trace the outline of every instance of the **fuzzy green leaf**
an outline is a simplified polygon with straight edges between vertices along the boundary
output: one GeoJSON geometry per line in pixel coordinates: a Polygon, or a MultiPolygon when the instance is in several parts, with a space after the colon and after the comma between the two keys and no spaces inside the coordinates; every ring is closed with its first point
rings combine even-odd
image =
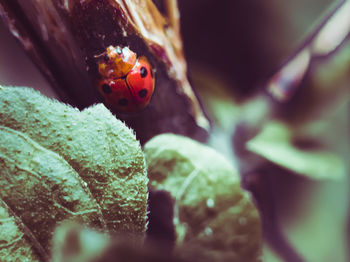
{"type": "Polygon", "coordinates": [[[86,109],[81,112],[77,109],[70,106],[45,97],[31,88],[5,87],[0,87],[0,124],[24,133],[44,147],[62,156],[75,170],[86,183],[91,192],[101,207],[103,215],[109,229],[114,232],[127,232],[142,235],[146,230],[147,178],[144,157],[139,143],[131,130],[113,116],[101,103],[86,109]]]}

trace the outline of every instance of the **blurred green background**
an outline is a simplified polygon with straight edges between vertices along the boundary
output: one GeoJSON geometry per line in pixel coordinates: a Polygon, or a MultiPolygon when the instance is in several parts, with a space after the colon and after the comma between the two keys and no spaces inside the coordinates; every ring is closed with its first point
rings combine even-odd
{"type": "MultiPolygon", "coordinates": [[[[214,1],[207,0],[197,1],[179,0],[183,38],[186,57],[189,63],[189,76],[214,124],[214,130],[208,143],[239,165],[241,160],[255,166],[257,160],[237,158],[231,146],[231,137],[238,123],[250,121],[256,123],[263,120],[261,128],[271,120],[264,113],[270,102],[256,95],[262,91],[266,81],[294,51],[306,36],[310,33],[321,17],[336,2],[328,0],[298,0],[294,1],[280,0],[252,1],[242,0],[232,1],[228,0],[214,1]]],[[[347,225],[349,201],[349,177],[334,181],[330,173],[328,179],[315,180],[283,170],[280,174],[276,173],[272,176],[276,213],[283,232],[294,248],[306,261],[325,262],[331,261],[338,262],[348,261],[347,225]]],[[[280,119],[288,125],[291,133],[302,137],[306,134],[321,144],[324,149],[339,156],[344,162],[349,170],[349,126],[350,46],[349,41],[331,58],[324,61],[320,61],[313,73],[308,76],[309,82],[303,84],[302,91],[285,106],[278,105],[274,110],[281,114],[280,119]]],[[[9,35],[4,26],[0,23],[0,84],[32,87],[41,90],[46,96],[55,97],[55,93],[15,40],[9,35]]],[[[285,261],[266,244],[264,251],[264,261],[285,261]]],[[[259,163],[272,163],[263,157],[258,159],[259,163]]]]}
{"type": "MultiPolygon", "coordinates": [[[[296,50],[306,37],[311,34],[324,15],[341,1],[320,0],[288,1],[273,0],[261,1],[209,1],[192,1],[180,0],[181,22],[186,57],[189,62],[190,77],[215,125],[210,142],[212,146],[230,157],[239,165],[243,160],[254,167],[256,160],[249,157],[237,158],[232,151],[229,134],[236,132],[237,123],[254,122],[262,128],[271,120],[266,108],[271,106],[270,102],[256,95],[263,91],[265,83],[296,50]]],[[[334,181],[331,173],[325,180],[309,179],[282,169],[271,176],[276,216],[288,240],[305,261],[317,262],[336,261],[348,261],[347,224],[349,200],[349,181],[348,176],[350,154],[349,139],[350,44],[348,39],[340,49],[331,57],[316,62],[295,96],[285,105],[279,104],[272,109],[274,115],[287,124],[291,133],[297,137],[311,141],[324,150],[337,156],[346,166],[346,176],[339,180],[334,181]]],[[[264,261],[285,261],[286,257],[279,256],[266,245],[264,252],[264,261]]],[[[314,167],[331,161],[326,157],[304,165],[314,167]]],[[[291,160],[281,155],[287,163],[291,160]]],[[[258,163],[257,168],[264,164],[258,163]]]]}

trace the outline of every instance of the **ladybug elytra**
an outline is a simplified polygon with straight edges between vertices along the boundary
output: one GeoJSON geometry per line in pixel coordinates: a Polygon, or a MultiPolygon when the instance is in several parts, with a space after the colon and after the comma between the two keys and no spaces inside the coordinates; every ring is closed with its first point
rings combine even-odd
{"type": "Polygon", "coordinates": [[[104,97],[108,104],[119,112],[136,112],[148,105],[153,94],[155,81],[154,78],[154,73],[146,57],[142,56],[137,58],[136,54],[127,47],[122,48],[118,46],[117,47],[109,46],[103,54],[99,55],[98,70],[101,76],[101,79],[98,84],[99,91],[104,97]]]}

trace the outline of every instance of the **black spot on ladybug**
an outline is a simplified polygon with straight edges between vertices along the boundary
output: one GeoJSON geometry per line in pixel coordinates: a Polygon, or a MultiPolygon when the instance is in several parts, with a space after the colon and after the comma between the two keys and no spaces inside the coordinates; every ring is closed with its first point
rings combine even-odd
{"type": "Polygon", "coordinates": [[[145,67],[141,67],[140,72],[140,74],[142,78],[146,77],[148,73],[146,68],[145,67]]]}
{"type": "Polygon", "coordinates": [[[104,61],[107,62],[111,59],[109,57],[107,53],[104,57],[104,61]]]}
{"type": "Polygon", "coordinates": [[[148,91],[145,89],[143,89],[138,92],[139,97],[143,98],[147,95],[148,91]]]}
{"type": "Polygon", "coordinates": [[[107,84],[103,84],[102,87],[103,92],[107,94],[110,94],[112,91],[111,87],[107,84]]]}
{"type": "Polygon", "coordinates": [[[118,101],[118,105],[123,106],[127,106],[128,104],[128,100],[124,98],[123,98],[118,101]]]}

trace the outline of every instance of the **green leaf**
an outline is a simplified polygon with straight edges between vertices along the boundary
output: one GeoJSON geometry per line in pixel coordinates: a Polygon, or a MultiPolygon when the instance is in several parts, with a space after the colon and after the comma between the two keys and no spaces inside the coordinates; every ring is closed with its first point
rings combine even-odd
{"type": "Polygon", "coordinates": [[[121,121],[115,118],[103,104],[96,104],[82,111],[60,102],[43,96],[38,92],[30,88],[10,87],[0,86],[0,124],[24,133],[42,146],[60,155],[69,163],[85,182],[99,204],[108,227],[113,232],[129,232],[143,236],[146,229],[146,214],[148,190],[147,185],[148,181],[142,149],[133,132],[121,121]]]}
{"type": "Polygon", "coordinates": [[[237,171],[227,159],[213,149],[188,138],[171,134],[164,134],[155,137],[147,143],[144,148],[148,169],[151,188],[168,191],[176,202],[174,210],[175,216],[174,222],[176,227],[178,244],[176,253],[182,257],[190,261],[256,261],[260,255],[261,243],[261,227],[258,211],[252,202],[249,194],[241,189],[239,176],[237,171]]]}
{"type": "Polygon", "coordinates": [[[339,156],[329,151],[320,149],[304,150],[297,148],[292,144],[292,135],[288,127],[281,123],[277,122],[271,122],[266,124],[260,133],[252,139],[247,142],[246,146],[248,150],[274,163],[299,174],[306,176],[313,179],[340,179],[344,177],[346,173],[346,168],[344,163],[339,156]]]}

